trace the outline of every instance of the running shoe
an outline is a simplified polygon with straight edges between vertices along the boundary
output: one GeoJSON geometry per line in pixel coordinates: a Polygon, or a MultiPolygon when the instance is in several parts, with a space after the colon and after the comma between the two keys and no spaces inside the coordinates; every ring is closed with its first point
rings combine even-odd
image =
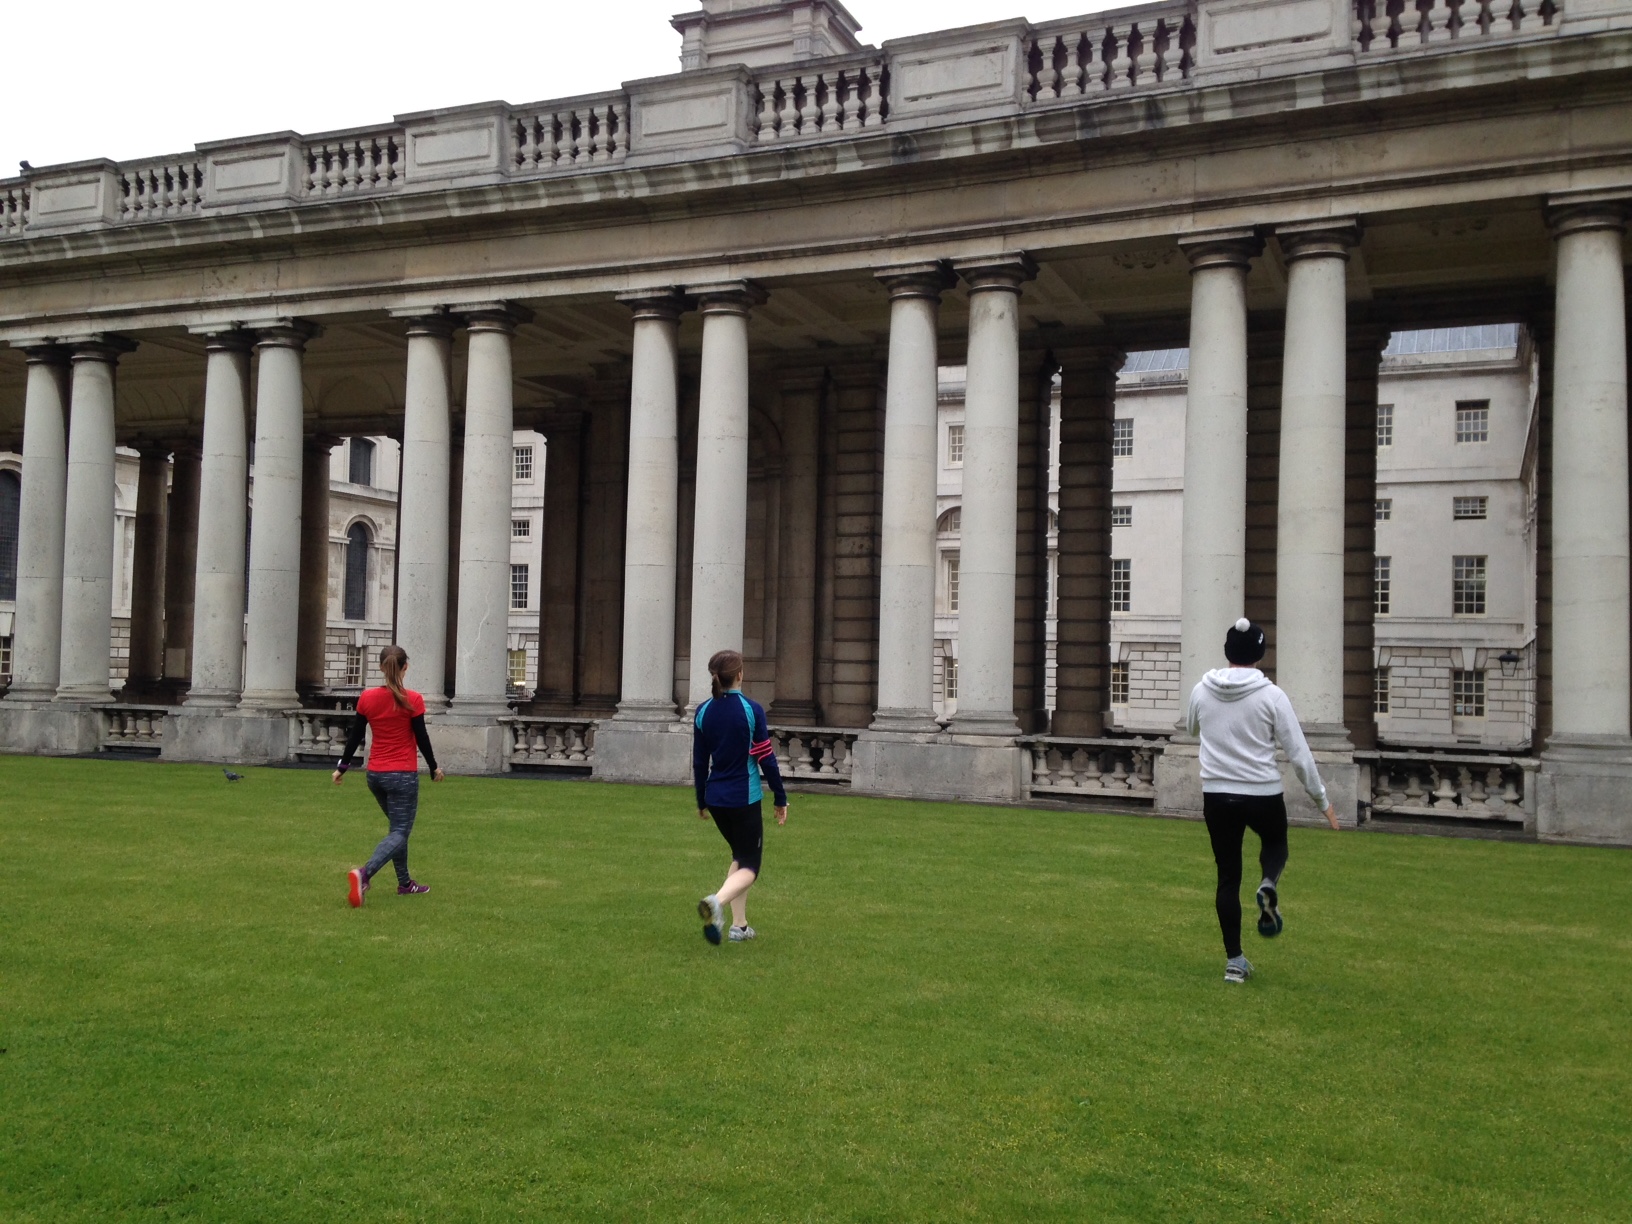
{"type": "Polygon", "coordinates": [[[757,935],[756,930],[747,924],[740,926],[734,925],[730,928],[728,938],[734,942],[740,942],[754,939],[757,935]]]}
{"type": "Polygon", "coordinates": [[[703,934],[710,944],[719,945],[722,941],[723,915],[722,908],[716,896],[709,895],[698,902],[698,912],[704,923],[703,934]]]}
{"type": "Polygon", "coordinates": [[[1260,935],[1266,938],[1272,938],[1283,932],[1284,922],[1278,910],[1278,893],[1274,884],[1266,880],[1257,890],[1256,898],[1259,909],[1257,928],[1260,935]]]}
{"type": "Polygon", "coordinates": [[[398,884],[397,895],[418,895],[430,892],[430,887],[411,880],[406,884],[398,884]]]}
{"type": "Polygon", "coordinates": [[[1224,980],[1228,983],[1243,983],[1253,976],[1253,967],[1246,957],[1244,955],[1227,959],[1224,980]]]}
{"type": "Polygon", "coordinates": [[[364,875],[363,868],[359,867],[351,870],[348,874],[348,898],[350,905],[354,908],[361,907],[370,884],[364,875]]]}

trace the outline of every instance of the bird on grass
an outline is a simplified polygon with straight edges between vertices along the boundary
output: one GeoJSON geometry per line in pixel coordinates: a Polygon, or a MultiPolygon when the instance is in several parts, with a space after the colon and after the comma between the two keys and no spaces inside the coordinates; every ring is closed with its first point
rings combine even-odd
{"type": "Polygon", "coordinates": [[[244,779],[245,775],[240,774],[224,768],[223,769],[226,779],[229,783],[239,781],[244,779]]]}

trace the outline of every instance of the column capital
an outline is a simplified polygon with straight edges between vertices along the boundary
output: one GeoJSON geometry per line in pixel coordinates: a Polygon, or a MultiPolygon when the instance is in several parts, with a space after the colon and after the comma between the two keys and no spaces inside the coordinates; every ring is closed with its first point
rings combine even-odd
{"type": "Polygon", "coordinates": [[[215,324],[188,328],[190,334],[204,337],[206,352],[219,351],[247,352],[254,346],[255,338],[240,322],[224,325],[215,324]]]}
{"type": "Polygon", "coordinates": [[[1262,252],[1264,241],[1255,228],[1244,227],[1205,232],[1180,238],[1178,244],[1190,262],[1192,271],[1216,267],[1237,267],[1244,270],[1250,267],[1250,261],[1262,252]]]}
{"type": "Polygon", "coordinates": [[[307,341],[321,334],[321,327],[308,321],[289,317],[282,317],[253,322],[245,325],[254,334],[253,345],[258,350],[269,348],[286,348],[302,351],[307,341]]]}
{"type": "Polygon", "coordinates": [[[1037,273],[1037,264],[1030,255],[1022,251],[1015,251],[952,260],[952,268],[967,284],[971,293],[992,290],[998,290],[1017,293],[1024,282],[1034,278],[1037,273]]]}
{"type": "Polygon", "coordinates": [[[1287,262],[1314,257],[1340,258],[1346,261],[1349,257],[1349,249],[1359,243],[1362,229],[1356,218],[1338,218],[1293,223],[1276,226],[1273,231],[1287,262]]]}
{"type": "Polygon", "coordinates": [[[687,307],[685,295],[677,287],[636,290],[618,294],[616,300],[630,309],[636,321],[653,319],[670,322],[677,321],[687,307]]]}
{"type": "Polygon", "coordinates": [[[746,280],[734,280],[686,286],[687,294],[697,300],[699,310],[703,315],[717,314],[747,315],[754,306],[762,304],[767,300],[768,294],[754,282],[746,280]]]}
{"type": "Polygon", "coordinates": [[[891,300],[920,298],[938,302],[942,292],[956,283],[956,275],[945,261],[932,261],[893,266],[876,270],[873,275],[888,290],[891,300]]]}
{"type": "Polygon", "coordinates": [[[490,301],[457,306],[457,314],[470,332],[500,332],[512,335],[518,325],[531,321],[533,312],[514,303],[503,301],[490,301]]]}
{"type": "Polygon", "coordinates": [[[1118,373],[1126,360],[1126,347],[1109,341],[1097,343],[1082,343],[1051,347],[1050,352],[1055,362],[1064,370],[1091,368],[1106,368],[1112,373],[1118,373]]]}
{"type": "Polygon", "coordinates": [[[447,306],[436,306],[429,308],[417,308],[409,310],[396,310],[388,312],[391,319],[403,321],[406,325],[405,334],[410,337],[427,336],[442,339],[450,338],[460,324],[460,320],[453,316],[447,306]]]}
{"type": "Polygon", "coordinates": [[[344,436],[319,432],[303,435],[303,449],[309,453],[330,451],[344,440],[344,436]]]}
{"type": "Polygon", "coordinates": [[[1617,192],[1576,192],[1555,194],[1547,198],[1545,210],[1546,219],[1555,238],[1586,231],[1608,229],[1625,233],[1628,218],[1632,213],[1632,196],[1623,191],[1617,192]]]}
{"type": "Polygon", "coordinates": [[[137,348],[137,343],[125,337],[110,333],[95,333],[64,338],[62,342],[72,350],[71,360],[75,362],[88,361],[116,364],[120,356],[133,351],[137,348]]]}
{"type": "Polygon", "coordinates": [[[13,342],[12,346],[21,350],[28,365],[42,365],[65,366],[69,363],[71,354],[68,349],[53,341],[43,339],[36,341],[23,341],[13,342]]]}

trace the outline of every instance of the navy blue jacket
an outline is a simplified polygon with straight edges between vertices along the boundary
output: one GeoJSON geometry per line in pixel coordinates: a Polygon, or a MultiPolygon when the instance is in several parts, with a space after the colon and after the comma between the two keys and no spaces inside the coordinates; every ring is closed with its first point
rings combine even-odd
{"type": "Polygon", "coordinates": [[[693,753],[694,779],[698,809],[718,807],[742,807],[757,803],[762,799],[761,772],[770,784],[777,806],[786,806],[787,800],[763,708],[734,688],[721,698],[705,700],[696,710],[693,753]]]}

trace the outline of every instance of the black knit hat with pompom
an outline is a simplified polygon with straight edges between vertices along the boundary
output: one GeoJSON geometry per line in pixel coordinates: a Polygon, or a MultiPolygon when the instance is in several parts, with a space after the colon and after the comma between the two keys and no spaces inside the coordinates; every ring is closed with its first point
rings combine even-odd
{"type": "Polygon", "coordinates": [[[1225,655],[1229,663],[1240,666],[1250,666],[1262,660],[1266,651],[1266,636],[1261,627],[1243,617],[1236,621],[1227,634],[1225,642],[1225,655]]]}

